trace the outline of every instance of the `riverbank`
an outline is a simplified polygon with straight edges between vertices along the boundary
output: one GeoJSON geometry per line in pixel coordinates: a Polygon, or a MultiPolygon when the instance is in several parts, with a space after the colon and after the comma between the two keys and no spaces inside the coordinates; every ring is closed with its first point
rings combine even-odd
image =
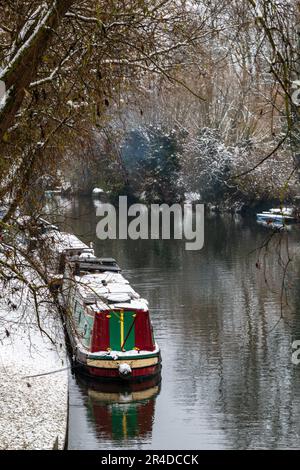
{"type": "Polygon", "coordinates": [[[25,291],[13,295],[11,289],[1,289],[2,295],[0,302],[0,372],[1,376],[0,395],[0,449],[28,449],[32,450],[63,449],[66,443],[68,410],[68,362],[63,329],[60,318],[51,311],[43,307],[39,311],[40,325],[48,334],[42,333],[37,322],[37,317],[29,296],[25,291]]]}

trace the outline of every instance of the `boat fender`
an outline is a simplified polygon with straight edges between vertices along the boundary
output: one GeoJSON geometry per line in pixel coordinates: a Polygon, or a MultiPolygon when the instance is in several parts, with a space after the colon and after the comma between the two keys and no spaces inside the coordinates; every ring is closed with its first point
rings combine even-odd
{"type": "Polygon", "coordinates": [[[118,369],[119,371],[119,375],[122,377],[128,377],[132,374],[132,370],[128,363],[123,363],[121,364],[120,364],[118,369]]]}

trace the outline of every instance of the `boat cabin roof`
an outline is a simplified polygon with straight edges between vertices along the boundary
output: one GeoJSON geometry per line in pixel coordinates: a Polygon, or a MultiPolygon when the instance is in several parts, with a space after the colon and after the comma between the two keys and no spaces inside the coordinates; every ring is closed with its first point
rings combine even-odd
{"type": "Polygon", "coordinates": [[[141,298],[134,290],[120,272],[120,268],[114,258],[98,258],[94,256],[94,251],[74,235],[64,232],[59,232],[55,230],[47,233],[47,239],[50,239],[53,244],[53,248],[57,253],[68,255],[69,266],[72,266],[75,273],[75,277],[77,293],[80,297],[82,302],[93,312],[101,310],[120,309],[131,309],[148,311],[148,304],[147,300],[141,298]]]}
{"type": "Polygon", "coordinates": [[[148,301],[139,297],[141,296],[130,286],[129,281],[124,278],[122,274],[108,271],[102,273],[88,274],[74,277],[77,282],[77,291],[84,303],[93,311],[116,309],[138,309],[146,311],[148,310],[148,301]]]}
{"type": "Polygon", "coordinates": [[[54,244],[53,248],[59,253],[64,253],[68,254],[70,251],[72,255],[75,254],[79,255],[85,251],[89,251],[91,250],[87,245],[77,238],[74,234],[70,234],[65,232],[61,232],[56,230],[51,231],[47,232],[46,237],[54,244]]]}
{"type": "Polygon", "coordinates": [[[73,256],[68,261],[75,266],[77,263],[77,268],[81,273],[85,273],[89,272],[92,273],[109,271],[116,272],[120,272],[121,270],[117,263],[115,259],[111,258],[98,258],[87,252],[85,252],[80,255],[73,256]]]}

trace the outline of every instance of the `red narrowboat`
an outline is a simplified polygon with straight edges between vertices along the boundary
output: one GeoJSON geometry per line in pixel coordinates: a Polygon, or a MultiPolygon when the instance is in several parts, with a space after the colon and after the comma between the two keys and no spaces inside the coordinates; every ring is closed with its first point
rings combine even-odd
{"type": "Polygon", "coordinates": [[[62,297],[67,314],[66,327],[75,363],[76,369],[89,377],[117,381],[142,381],[159,375],[161,368],[161,359],[160,350],[154,338],[147,301],[138,295],[123,276],[115,260],[111,258],[97,258],[91,253],[91,249],[82,247],[81,251],[69,254],[64,250],[63,254],[66,258],[62,286],[62,297]]]}

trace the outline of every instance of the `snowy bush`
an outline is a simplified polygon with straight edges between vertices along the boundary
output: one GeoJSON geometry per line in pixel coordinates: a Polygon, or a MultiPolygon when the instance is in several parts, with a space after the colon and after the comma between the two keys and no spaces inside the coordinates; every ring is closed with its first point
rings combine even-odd
{"type": "Polygon", "coordinates": [[[182,200],[183,196],[183,188],[180,183],[181,169],[182,137],[182,133],[173,131],[166,130],[161,126],[147,126],[131,132],[122,151],[123,158],[129,175],[129,182],[137,193],[142,196],[145,201],[150,203],[159,202],[166,202],[173,203],[182,200]]]}

